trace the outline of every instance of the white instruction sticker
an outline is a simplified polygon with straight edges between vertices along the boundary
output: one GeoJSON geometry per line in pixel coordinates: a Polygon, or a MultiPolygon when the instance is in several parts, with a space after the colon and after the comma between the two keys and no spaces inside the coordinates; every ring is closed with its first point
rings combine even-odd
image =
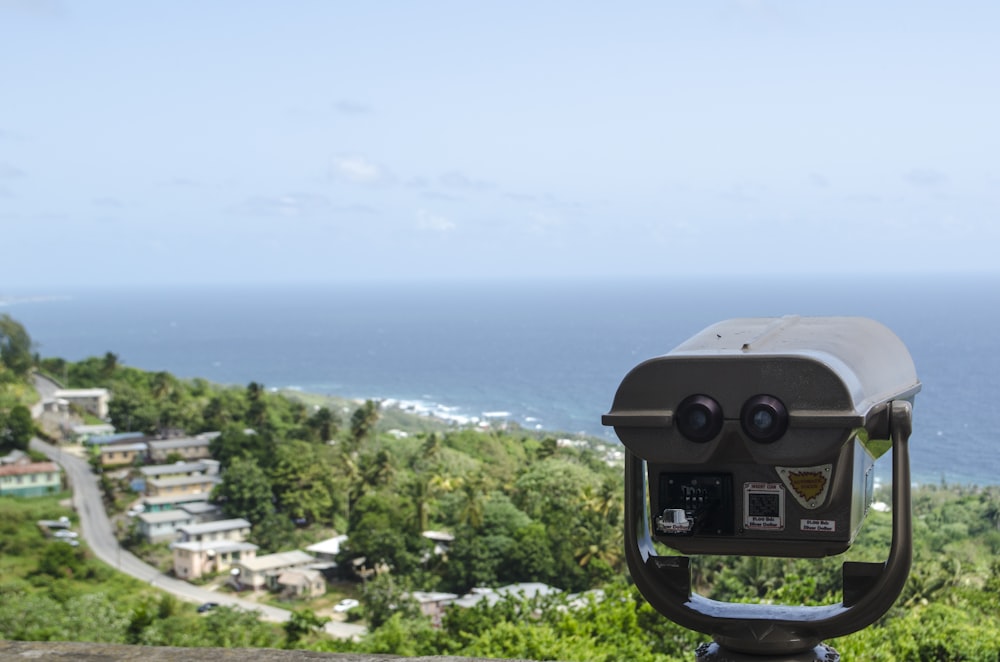
{"type": "Polygon", "coordinates": [[[800,531],[819,532],[836,532],[836,520],[805,519],[800,520],[800,531]]]}
{"type": "Polygon", "coordinates": [[[785,515],[785,489],[780,483],[753,482],[744,484],[744,496],[743,505],[744,525],[745,529],[762,530],[783,530],[785,515]]]}

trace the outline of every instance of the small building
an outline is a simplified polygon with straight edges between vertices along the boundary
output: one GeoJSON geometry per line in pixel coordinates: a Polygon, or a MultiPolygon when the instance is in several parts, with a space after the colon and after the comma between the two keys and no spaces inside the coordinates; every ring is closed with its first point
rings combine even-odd
{"type": "Polygon", "coordinates": [[[347,541],[347,536],[343,534],[315,543],[306,547],[306,551],[314,556],[319,561],[331,562],[335,564],[336,560],[336,556],[340,553],[341,546],[347,541]]]}
{"type": "Polygon", "coordinates": [[[222,481],[218,475],[195,475],[191,476],[176,476],[146,480],[146,494],[153,497],[174,495],[197,494],[210,494],[214,487],[222,481]]]}
{"type": "Polygon", "coordinates": [[[141,432],[121,432],[102,435],[91,435],[85,440],[85,445],[94,446],[104,446],[122,443],[134,443],[146,440],[146,435],[141,432]]]}
{"type": "Polygon", "coordinates": [[[196,517],[198,521],[204,523],[218,521],[225,519],[221,506],[204,501],[193,501],[180,506],[180,509],[196,517]]]}
{"type": "Polygon", "coordinates": [[[90,425],[76,425],[71,428],[69,438],[76,443],[87,443],[92,437],[101,437],[114,434],[115,430],[114,426],[110,424],[94,424],[90,425]]]}
{"type": "Polygon", "coordinates": [[[176,540],[178,528],[194,525],[200,521],[196,516],[182,509],[154,512],[143,512],[136,517],[140,534],[149,542],[154,543],[176,540]]]}
{"type": "Polygon", "coordinates": [[[196,494],[182,494],[158,496],[155,497],[149,496],[144,497],[141,502],[143,512],[154,512],[174,509],[182,507],[186,504],[203,503],[207,503],[210,494],[206,493],[200,493],[196,494]]]}
{"type": "Polygon", "coordinates": [[[459,598],[458,594],[439,592],[430,592],[416,591],[409,594],[419,605],[421,613],[431,619],[433,626],[440,627],[444,613],[449,605],[459,598]]]}
{"type": "Polygon", "coordinates": [[[108,405],[110,398],[109,390],[102,388],[92,388],[90,389],[59,389],[54,392],[53,397],[57,400],[63,400],[84,410],[103,420],[108,418],[108,405]]]}
{"type": "Polygon", "coordinates": [[[176,542],[171,544],[174,574],[178,578],[188,580],[200,578],[204,575],[229,571],[237,563],[255,558],[258,547],[250,542],[230,540],[215,540],[198,542],[200,541],[176,542]]]}
{"type": "Polygon", "coordinates": [[[167,462],[171,455],[178,456],[184,460],[190,461],[210,458],[211,454],[209,448],[212,432],[192,437],[183,437],[170,439],[154,440],[149,441],[149,453],[151,461],[160,463],[167,462]]]}
{"type": "Polygon", "coordinates": [[[278,577],[286,571],[308,569],[311,564],[315,562],[315,558],[301,550],[294,551],[271,554],[241,561],[233,564],[234,569],[239,570],[238,581],[242,588],[279,590],[278,577]]]}
{"type": "Polygon", "coordinates": [[[15,449],[0,458],[0,466],[11,465],[30,464],[32,461],[29,455],[25,452],[19,449],[15,449]]]}
{"type": "Polygon", "coordinates": [[[19,462],[0,465],[0,496],[8,496],[31,497],[52,494],[60,491],[62,487],[61,470],[54,462],[19,462]]]}
{"type": "Polygon", "coordinates": [[[542,583],[532,582],[513,584],[494,589],[488,588],[474,588],[471,592],[451,602],[456,606],[463,607],[472,607],[485,600],[490,607],[506,597],[513,597],[527,599],[561,593],[561,590],[542,583]]]}
{"type": "Polygon", "coordinates": [[[293,598],[312,598],[322,596],[327,590],[326,580],[318,570],[304,568],[282,571],[276,579],[276,588],[284,597],[293,598]]]}
{"type": "Polygon", "coordinates": [[[454,542],[454,535],[446,532],[438,531],[429,530],[421,532],[422,537],[426,538],[434,543],[433,554],[436,556],[441,556],[446,557],[448,551],[450,547],[454,542]]]}
{"type": "Polygon", "coordinates": [[[250,534],[251,526],[249,522],[242,518],[219,520],[178,527],[179,542],[197,542],[234,541],[244,541],[250,534]]]}
{"type": "Polygon", "coordinates": [[[105,467],[115,467],[132,465],[144,459],[147,452],[147,447],[145,442],[139,442],[135,443],[119,443],[104,445],[99,449],[101,465],[105,467]]]}
{"type": "Polygon", "coordinates": [[[140,534],[149,542],[154,543],[176,540],[179,529],[197,524],[217,521],[221,520],[221,507],[202,501],[198,501],[182,505],[175,509],[143,512],[137,515],[136,520],[140,534]]]}
{"type": "MultiPolygon", "coordinates": [[[[169,464],[148,465],[140,468],[139,470],[145,480],[185,476],[218,475],[219,462],[212,460],[200,460],[202,461],[186,462],[182,461],[169,464]]],[[[151,445],[156,442],[147,442],[151,445]]]]}

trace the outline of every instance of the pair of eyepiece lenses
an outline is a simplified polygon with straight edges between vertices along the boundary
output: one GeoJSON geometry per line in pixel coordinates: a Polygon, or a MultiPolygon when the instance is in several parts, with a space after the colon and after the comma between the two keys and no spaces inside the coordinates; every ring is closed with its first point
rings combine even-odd
{"type": "Polygon", "coordinates": [[[782,437],[787,429],[789,419],[787,410],[780,400],[770,395],[758,395],[749,399],[744,405],[741,411],[741,423],[744,433],[753,440],[760,443],[770,443],[776,441],[782,437]]]}
{"type": "MultiPolygon", "coordinates": [[[[761,443],[771,443],[781,438],[787,429],[788,423],[788,411],[780,400],[770,395],[757,395],[746,401],[742,408],[740,419],[743,431],[752,440],[761,443]]],[[[676,411],[675,423],[682,436],[693,442],[702,443],[712,440],[721,432],[724,420],[721,406],[712,398],[706,395],[699,394],[690,396],[680,403],[676,411]]]]}
{"type": "Polygon", "coordinates": [[[720,405],[711,397],[704,395],[693,395],[688,397],[678,406],[675,416],[676,425],[682,436],[691,441],[701,443],[709,441],[717,436],[721,431],[723,424],[723,413],[720,405]]]}

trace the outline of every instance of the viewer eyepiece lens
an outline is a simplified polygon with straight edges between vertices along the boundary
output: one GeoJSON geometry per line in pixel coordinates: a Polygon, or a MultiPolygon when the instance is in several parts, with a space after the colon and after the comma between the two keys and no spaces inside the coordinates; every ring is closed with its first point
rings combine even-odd
{"type": "Polygon", "coordinates": [[[722,407],[711,397],[699,394],[691,396],[682,401],[678,407],[675,416],[676,425],[682,436],[691,441],[701,443],[709,441],[717,436],[721,430],[723,422],[722,407]]]}
{"type": "Polygon", "coordinates": [[[741,422],[744,433],[754,441],[762,443],[770,443],[776,441],[782,437],[787,429],[788,423],[788,412],[782,402],[774,396],[766,395],[758,395],[751,398],[744,404],[741,414],[741,422]]]}

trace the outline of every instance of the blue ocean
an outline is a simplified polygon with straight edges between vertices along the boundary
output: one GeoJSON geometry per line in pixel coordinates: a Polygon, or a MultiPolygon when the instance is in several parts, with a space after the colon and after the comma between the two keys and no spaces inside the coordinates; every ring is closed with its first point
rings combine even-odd
{"type": "MultiPolygon", "coordinates": [[[[711,323],[732,317],[800,315],[859,315],[874,318],[894,330],[909,348],[924,386],[915,403],[915,429],[911,442],[914,477],[917,481],[956,484],[1000,484],[1000,409],[997,404],[1000,351],[993,342],[1000,318],[1000,276],[983,277],[873,276],[781,279],[777,278],[568,281],[353,283],[318,285],[217,286],[194,289],[0,292],[1,309],[26,326],[40,354],[76,360],[113,351],[127,365],[230,384],[260,383],[356,398],[397,399],[455,418],[506,417],[525,427],[595,435],[617,444],[612,431],[601,426],[601,415],[608,410],[620,380],[637,362],[665,353],[711,323]]],[[[888,479],[888,462],[879,462],[880,475],[888,479]]]]}

